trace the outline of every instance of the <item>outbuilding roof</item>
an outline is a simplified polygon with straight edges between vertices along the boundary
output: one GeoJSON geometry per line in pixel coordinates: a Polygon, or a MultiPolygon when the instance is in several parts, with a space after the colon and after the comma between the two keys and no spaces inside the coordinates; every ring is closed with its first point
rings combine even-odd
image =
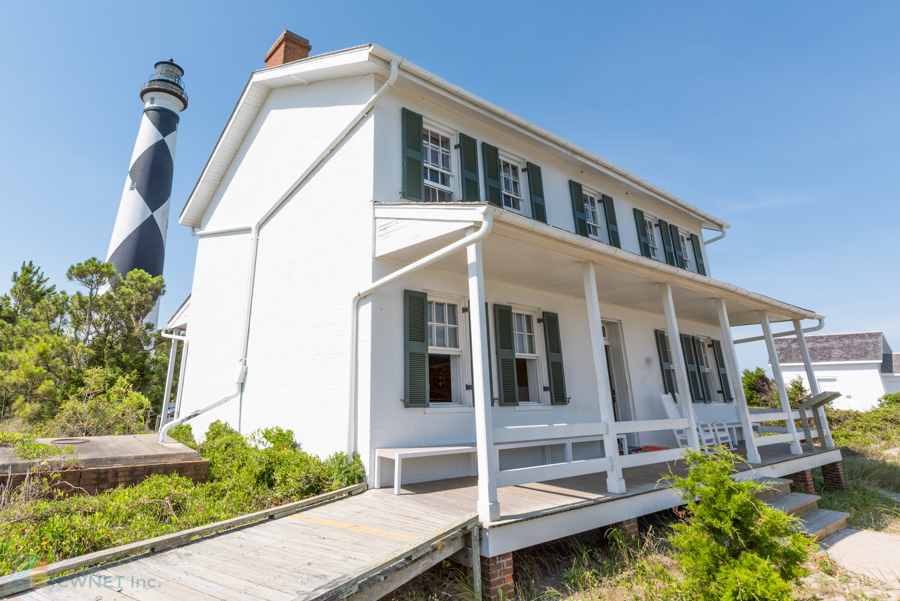
{"type": "MultiPolygon", "coordinates": [[[[814,363],[855,362],[867,361],[876,362],[883,362],[892,351],[881,331],[837,334],[811,335],[805,337],[811,360],[814,363]]],[[[798,364],[802,362],[798,341],[796,337],[775,338],[775,345],[780,364],[798,364]]]]}

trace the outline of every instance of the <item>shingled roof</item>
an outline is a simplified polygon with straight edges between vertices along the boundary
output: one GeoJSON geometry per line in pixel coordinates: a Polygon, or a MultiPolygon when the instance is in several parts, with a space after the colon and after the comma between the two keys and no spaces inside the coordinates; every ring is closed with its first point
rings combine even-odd
{"type": "MultiPolygon", "coordinates": [[[[864,332],[858,333],[818,335],[805,336],[812,363],[829,362],[868,361],[885,361],[886,356],[891,356],[892,351],[882,332],[864,332]]],[[[794,363],[802,363],[799,347],[796,337],[783,337],[774,340],[777,353],[780,362],[785,364],[794,363]]]]}

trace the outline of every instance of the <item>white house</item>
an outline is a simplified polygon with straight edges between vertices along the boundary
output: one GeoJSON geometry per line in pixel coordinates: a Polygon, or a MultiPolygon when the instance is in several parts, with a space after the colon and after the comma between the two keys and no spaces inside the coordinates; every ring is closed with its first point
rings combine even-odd
{"type": "MultiPolygon", "coordinates": [[[[865,411],[876,406],[879,398],[885,394],[900,392],[900,353],[894,353],[882,332],[863,332],[858,333],[819,335],[807,335],[806,339],[819,390],[839,390],[843,396],[834,403],[835,408],[865,411]]],[[[788,381],[801,376],[805,387],[809,389],[809,378],[804,367],[796,337],[776,339],[776,347],[784,376],[788,381]]]]}
{"type": "MultiPolygon", "coordinates": [[[[699,446],[696,421],[725,420],[746,439],[738,446],[760,475],[780,476],[840,461],[840,452],[828,444],[814,453],[805,451],[792,419],[782,435],[754,437],[751,423],[787,417],[784,411],[750,414],[740,385],[730,326],[760,324],[772,350],[771,322],[786,322],[797,332],[803,320],[823,320],[818,314],[715,279],[707,245],[724,237],[729,225],[616,165],[454,85],[377,45],[365,45],[267,67],[251,76],[178,221],[199,236],[192,295],[171,326],[187,331],[189,342],[180,420],[213,403],[216,407],[191,419],[195,433],[202,434],[211,420],[225,419],[243,432],[274,425],[292,429],[305,450],[322,455],[342,450],[360,452],[372,486],[411,485],[427,481],[447,494],[432,503],[452,503],[467,496],[485,524],[481,553],[486,557],[677,505],[672,489],[655,486],[666,462],[681,456],[672,429],[686,428],[692,446],[699,446]],[[567,495],[585,507],[529,505],[528,484],[572,477],[567,495]],[[659,397],[679,390],[683,417],[669,418],[659,397]],[[591,482],[591,502],[571,491],[591,482]],[[397,449],[412,449],[402,461],[397,449]]],[[[275,47],[307,44],[286,31],[275,47]]]]}

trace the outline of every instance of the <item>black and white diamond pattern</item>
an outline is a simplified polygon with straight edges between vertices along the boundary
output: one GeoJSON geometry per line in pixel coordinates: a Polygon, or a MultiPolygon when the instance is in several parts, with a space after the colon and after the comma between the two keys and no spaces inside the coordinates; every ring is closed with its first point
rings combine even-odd
{"type": "MultiPolygon", "coordinates": [[[[166,237],[173,173],[177,128],[179,116],[167,108],[148,106],[144,111],[138,136],[132,157],[107,257],[114,265],[118,274],[125,274],[138,267],[153,276],[162,275],[164,263],[166,237]]],[[[156,308],[147,321],[156,322],[156,308]]]]}

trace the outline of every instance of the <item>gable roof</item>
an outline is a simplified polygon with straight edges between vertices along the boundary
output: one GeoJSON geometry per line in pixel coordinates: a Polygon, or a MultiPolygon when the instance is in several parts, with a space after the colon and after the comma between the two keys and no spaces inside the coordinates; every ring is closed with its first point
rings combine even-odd
{"type": "Polygon", "coordinates": [[[609,175],[627,187],[691,214],[702,222],[702,227],[724,232],[730,225],[601,157],[527,121],[429,72],[377,45],[369,44],[314,56],[275,67],[253,72],[179,217],[179,224],[199,228],[202,217],[264,103],[271,89],[376,73],[386,77],[390,74],[390,60],[398,60],[400,77],[427,88],[433,89],[472,109],[504,123],[537,141],[609,175]]]}
{"type": "MultiPolygon", "coordinates": [[[[864,361],[883,362],[885,353],[891,353],[891,349],[881,331],[856,333],[817,335],[805,336],[812,363],[864,361]]],[[[782,337],[774,340],[779,362],[783,364],[797,364],[802,363],[797,337],[782,337]]]]}

